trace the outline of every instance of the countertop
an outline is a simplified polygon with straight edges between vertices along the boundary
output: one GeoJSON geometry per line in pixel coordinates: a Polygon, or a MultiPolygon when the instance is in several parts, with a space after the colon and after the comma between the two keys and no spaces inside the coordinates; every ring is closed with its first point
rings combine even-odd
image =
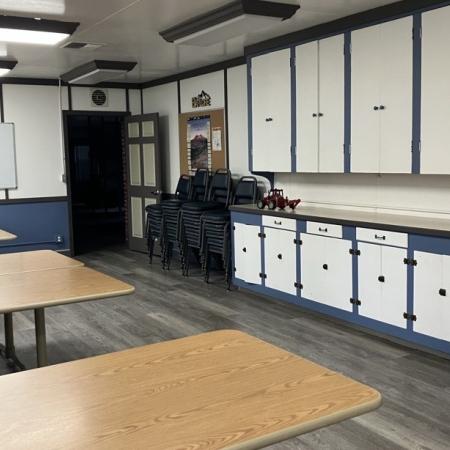
{"type": "Polygon", "coordinates": [[[374,228],[386,230],[446,237],[450,237],[450,220],[432,218],[410,215],[378,213],[374,212],[365,212],[350,210],[305,206],[300,204],[294,211],[289,209],[270,211],[267,209],[261,210],[254,205],[243,205],[231,206],[230,210],[235,212],[274,216],[302,220],[306,220],[353,226],[358,226],[368,228],[374,228]]]}

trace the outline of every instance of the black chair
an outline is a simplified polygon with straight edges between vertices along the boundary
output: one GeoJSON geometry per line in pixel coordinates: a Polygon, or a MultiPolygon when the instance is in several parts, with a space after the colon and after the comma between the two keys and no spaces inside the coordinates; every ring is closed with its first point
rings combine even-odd
{"type": "MultiPolygon", "coordinates": [[[[229,288],[231,281],[231,259],[230,214],[228,210],[223,211],[212,211],[204,213],[201,220],[201,225],[202,235],[200,251],[203,261],[203,266],[205,281],[209,282],[211,262],[211,256],[215,253],[221,260],[222,265],[225,271],[225,278],[229,288]]],[[[241,178],[236,187],[232,202],[233,205],[248,204],[253,204],[257,201],[258,191],[257,181],[255,177],[246,176],[241,178]]]]}
{"type": "Polygon", "coordinates": [[[180,212],[179,233],[178,237],[180,244],[181,255],[183,275],[188,276],[190,265],[190,258],[192,251],[200,259],[201,235],[201,217],[205,212],[213,210],[220,210],[224,211],[228,206],[231,199],[232,178],[230,170],[224,169],[218,169],[215,173],[212,179],[208,194],[207,201],[201,202],[188,202],[183,205],[180,212]]]}
{"type": "Polygon", "coordinates": [[[165,200],[158,204],[154,204],[146,206],[146,233],[149,258],[150,263],[152,263],[154,251],[154,245],[156,241],[161,239],[161,232],[163,213],[163,204],[167,202],[188,200],[191,188],[191,178],[187,175],[181,175],[178,181],[173,199],[165,200]]]}
{"type": "Polygon", "coordinates": [[[179,245],[178,235],[179,227],[179,214],[181,208],[186,202],[204,200],[208,189],[209,173],[208,169],[198,169],[190,183],[188,193],[184,192],[183,196],[168,201],[162,202],[161,245],[162,252],[161,259],[162,269],[170,269],[170,265],[174,246],[179,245]]]}

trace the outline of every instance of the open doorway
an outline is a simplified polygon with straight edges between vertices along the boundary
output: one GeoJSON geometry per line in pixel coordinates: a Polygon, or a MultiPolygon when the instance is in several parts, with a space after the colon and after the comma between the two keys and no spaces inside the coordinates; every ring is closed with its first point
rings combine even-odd
{"type": "Polygon", "coordinates": [[[126,240],[126,198],[125,194],[126,178],[126,171],[124,159],[124,124],[125,114],[77,112],[68,112],[65,117],[66,123],[66,138],[68,181],[71,200],[72,234],[73,250],[76,255],[101,249],[110,246],[124,244],[126,240]]]}

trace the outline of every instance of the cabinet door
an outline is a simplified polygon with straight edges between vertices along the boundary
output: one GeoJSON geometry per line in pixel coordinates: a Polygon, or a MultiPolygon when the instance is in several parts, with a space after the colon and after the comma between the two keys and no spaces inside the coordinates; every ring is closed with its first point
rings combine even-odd
{"type": "Polygon", "coordinates": [[[291,172],[291,90],[290,49],[283,50],[252,58],[252,133],[253,171],[291,172]]]}
{"type": "Polygon", "coordinates": [[[261,270],[261,239],[258,235],[260,231],[260,227],[258,226],[239,223],[234,223],[235,228],[233,237],[234,239],[235,277],[252,284],[260,284],[261,280],[260,276],[261,270]]]}
{"type": "Polygon", "coordinates": [[[297,282],[297,261],[296,257],[297,251],[297,246],[294,241],[295,237],[295,232],[270,228],[265,228],[266,239],[264,241],[264,246],[265,272],[267,276],[265,283],[266,287],[274,289],[294,295],[297,295],[297,289],[294,284],[297,282]]]}
{"type": "Polygon", "coordinates": [[[421,135],[421,173],[428,174],[450,174],[450,101],[450,85],[449,81],[450,65],[450,60],[447,55],[450,47],[450,6],[423,13],[422,18],[422,107],[421,122],[422,126],[421,135]]]}
{"type": "Polygon", "coordinates": [[[352,263],[353,265],[352,255],[348,252],[352,246],[352,242],[347,240],[330,238],[321,238],[326,240],[326,256],[325,263],[328,269],[323,272],[327,275],[322,281],[324,284],[324,295],[320,302],[330,306],[351,312],[354,309],[350,301],[353,292],[352,279],[352,263]]]}
{"type": "Polygon", "coordinates": [[[344,171],[344,139],[345,83],[344,79],[345,71],[344,46],[344,35],[340,35],[325,39],[319,41],[319,171],[338,173],[344,171]]]}
{"type": "Polygon", "coordinates": [[[414,258],[417,260],[417,265],[414,269],[414,313],[417,317],[417,321],[413,322],[413,327],[414,331],[439,339],[450,341],[450,256],[446,256],[423,252],[415,252],[414,258]]]}
{"type": "Polygon", "coordinates": [[[318,98],[319,93],[318,88],[318,41],[309,43],[296,47],[296,79],[297,101],[297,172],[319,172],[319,157],[318,153],[319,145],[318,116],[319,111],[318,98]]]}
{"type": "Polygon", "coordinates": [[[406,18],[392,21],[380,25],[380,42],[382,55],[380,81],[381,89],[380,104],[384,109],[379,109],[380,121],[380,173],[411,173],[412,167],[412,102],[413,46],[412,31],[413,25],[411,16],[406,18]]]}
{"type": "Polygon", "coordinates": [[[305,234],[301,234],[302,245],[301,246],[301,282],[303,286],[302,293],[302,297],[314,301],[321,302],[324,295],[324,275],[325,277],[323,266],[325,262],[326,246],[326,242],[327,238],[320,236],[305,234]]]}
{"type": "Polygon", "coordinates": [[[380,135],[380,117],[379,110],[373,110],[380,105],[380,82],[381,64],[385,64],[381,58],[379,25],[352,32],[351,59],[352,57],[351,94],[351,172],[379,173],[380,135]]]}

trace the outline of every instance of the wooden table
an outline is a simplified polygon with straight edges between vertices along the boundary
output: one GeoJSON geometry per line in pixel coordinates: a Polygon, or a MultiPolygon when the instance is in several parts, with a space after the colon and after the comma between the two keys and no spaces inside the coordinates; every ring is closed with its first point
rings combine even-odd
{"type": "Polygon", "coordinates": [[[17,236],[13,234],[6,231],[0,229],[0,241],[2,241],[13,240],[17,238],[17,236]]]}
{"type": "MultiPolygon", "coordinates": [[[[7,315],[15,312],[34,309],[35,316],[37,358],[39,367],[47,365],[47,354],[45,328],[45,317],[44,308],[54,306],[129,294],[134,291],[134,287],[130,285],[94,270],[84,267],[68,267],[55,269],[0,275],[0,313],[7,315]]],[[[7,356],[18,361],[15,355],[11,322],[11,329],[8,334],[5,331],[6,341],[6,348],[10,352],[7,356]]]]}
{"type": "Polygon", "coordinates": [[[2,406],[0,416],[3,431],[1,443],[2,449],[143,449],[173,450],[256,449],[371,411],[380,405],[382,396],[374,389],[245,334],[234,331],[219,331],[196,336],[1,377],[2,406]]]}

